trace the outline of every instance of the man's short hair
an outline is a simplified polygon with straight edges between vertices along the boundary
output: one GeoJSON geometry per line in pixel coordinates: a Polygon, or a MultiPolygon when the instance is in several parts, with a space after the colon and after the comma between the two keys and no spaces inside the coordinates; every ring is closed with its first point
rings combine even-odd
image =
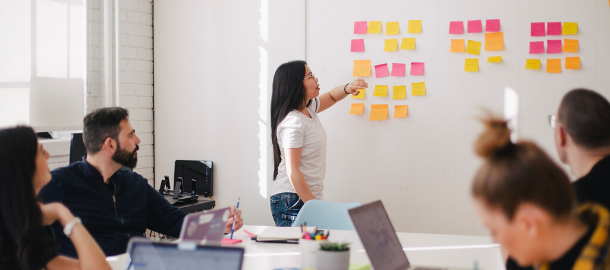
{"type": "Polygon", "coordinates": [[[118,140],[118,136],[120,132],[120,122],[128,118],[129,115],[128,110],[118,107],[109,107],[97,109],[86,115],[83,122],[84,125],[83,130],[83,141],[88,154],[95,154],[99,152],[107,138],[118,140]]]}
{"type": "Polygon", "coordinates": [[[600,94],[591,90],[581,88],[572,90],[565,95],[561,102],[558,113],[558,120],[577,145],[590,149],[602,147],[610,146],[610,103],[600,94]]]}

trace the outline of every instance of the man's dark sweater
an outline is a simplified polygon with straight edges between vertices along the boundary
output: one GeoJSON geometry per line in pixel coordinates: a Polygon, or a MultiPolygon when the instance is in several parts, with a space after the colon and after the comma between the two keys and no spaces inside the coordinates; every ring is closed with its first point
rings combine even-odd
{"type": "MultiPolygon", "coordinates": [[[[38,197],[44,202],[61,202],[76,216],[81,218],[83,224],[99,245],[107,256],[125,253],[127,245],[132,236],[143,236],[147,228],[157,232],[176,237],[179,236],[183,220],[186,214],[172,205],[152,187],[147,182],[141,175],[127,170],[119,170],[111,177],[108,186],[104,183],[102,175],[86,161],[74,163],[66,167],[56,169],[52,173],[53,178],[39,193],[38,197]]],[[[71,242],[64,234],[56,233],[56,240],[59,244],[59,254],[77,258],[76,250],[71,242]]],[[[56,223],[51,226],[57,232],[63,232],[61,224],[56,223]]]]}

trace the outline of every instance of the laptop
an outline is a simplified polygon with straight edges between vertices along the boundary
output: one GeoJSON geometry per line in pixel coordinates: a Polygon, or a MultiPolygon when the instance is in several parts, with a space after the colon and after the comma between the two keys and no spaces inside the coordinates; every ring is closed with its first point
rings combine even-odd
{"type": "Polygon", "coordinates": [[[411,265],[400,243],[396,233],[381,201],[376,201],[371,203],[354,208],[348,210],[350,217],[364,247],[372,265],[375,270],[403,270],[408,269],[445,270],[448,268],[418,267],[411,265]]]}
{"type": "Polygon", "coordinates": [[[187,269],[228,270],[241,270],[244,256],[244,249],[239,247],[202,246],[192,243],[183,243],[151,242],[148,238],[137,237],[131,239],[128,245],[127,254],[129,255],[126,270],[170,270],[187,269]]]}
{"type": "Polygon", "coordinates": [[[186,215],[184,219],[180,235],[180,241],[183,242],[185,241],[196,242],[201,245],[220,245],[223,237],[226,224],[230,216],[230,207],[204,212],[193,213],[186,215]]]}

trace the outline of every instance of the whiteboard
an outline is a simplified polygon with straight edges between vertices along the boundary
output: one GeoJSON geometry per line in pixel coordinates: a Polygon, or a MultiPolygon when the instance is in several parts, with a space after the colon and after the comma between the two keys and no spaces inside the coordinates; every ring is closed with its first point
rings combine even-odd
{"type": "Polygon", "coordinates": [[[473,154],[472,145],[482,128],[476,117],[481,115],[480,108],[488,108],[501,115],[504,109],[504,88],[509,87],[518,92],[520,109],[518,137],[538,142],[556,161],[551,132],[546,116],[555,112],[562,96],[571,89],[579,87],[591,88],[610,98],[610,8],[607,1],[539,0],[505,1],[471,0],[465,1],[431,0],[383,1],[345,0],[338,1],[308,0],[306,8],[306,59],[312,71],[318,78],[323,92],[352,81],[353,60],[372,59],[372,66],[384,63],[406,63],[407,76],[375,78],[374,66],[370,77],[363,77],[370,85],[364,100],[348,98],[319,115],[328,135],[327,168],[324,196],[326,200],[344,202],[382,200],[397,231],[479,235],[486,233],[473,212],[470,199],[471,180],[480,162],[473,154]],[[466,33],[468,20],[482,20],[484,30],[486,19],[499,19],[504,37],[504,51],[484,51],[484,33],[466,33]],[[580,40],[578,53],[529,54],[529,41],[542,41],[566,38],[580,40]],[[530,37],[531,22],[578,22],[578,35],[530,37]],[[449,52],[451,39],[462,39],[482,42],[480,56],[449,52]],[[355,35],[353,31],[354,21],[383,21],[382,34],[355,35]],[[383,52],[384,39],[416,38],[416,49],[383,52]],[[368,122],[371,104],[390,104],[389,120],[368,122]],[[550,74],[545,72],[546,58],[562,58],[562,74],[550,74]],[[391,91],[393,85],[407,85],[407,100],[392,100],[391,91]],[[409,105],[409,117],[400,119],[393,119],[393,105],[409,105]],[[411,96],[410,90],[412,82],[426,82],[426,96],[411,96]],[[449,21],[464,21],[464,35],[449,35],[449,21]],[[479,72],[464,72],[464,58],[479,58],[479,72]],[[424,76],[409,76],[410,62],[425,62],[424,76]],[[565,57],[580,56],[581,70],[565,70],[565,57]],[[407,34],[408,20],[422,20],[422,34],[407,34]],[[351,39],[365,39],[365,52],[350,53],[351,39]],[[385,36],[385,22],[400,23],[400,35],[385,36]],[[374,84],[389,85],[388,97],[373,97],[374,84]],[[527,58],[542,59],[541,70],[524,70],[527,58]],[[349,115],[350,104],[364,102],[365,108],[363,115],[349,115]],[[486,63],[488,56],[502,56],[502,63],[486,63]]]}

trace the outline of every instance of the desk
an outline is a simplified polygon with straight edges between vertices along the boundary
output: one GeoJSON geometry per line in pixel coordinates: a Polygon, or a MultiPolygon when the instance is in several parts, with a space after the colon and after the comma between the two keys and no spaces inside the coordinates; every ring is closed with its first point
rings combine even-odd
{"type": "MultiPolygon", "coordinates": [[[[424,265],[446,267],[456,267],[472,269],[474,261],[478,261],[478,269],[491,270],[504,270],[505,268],[502,260],[499,245],[491,243],[491,237],[411,233],[403,233],[399,232],[398,237],[412,265],[424,265]]],[[[299,246],[294,244],[257,243],[251,240],[243,230],[247,230],[255,234],[261,233],[267,226],[258,226],[246,225],[239,231],[235,232],[234,238],[243,239],[242,243],[237,245],[245,248],[245,254],[243,270],[263,269],[267,270],[284,267],[300,267],[299,246]]],[[[351,243],[350,262],[355,263],[369,263],[368,258],[355,231],[349,231],[331,230],[330,241],[346,241],[351,243]]],[[[124,265],[125,255],[107,258],[113,269],[118,270],[124,265]]]]}
{"type": "Polygon", "coordinates": [[[186,213],[191,213],[211,209],[215,207],[215,201],[211,199],[204,197],[200,196],[197,200],[198,201],[195,201],[184,203],[173,205],[175,206],[181,210],[186,213]]]}

